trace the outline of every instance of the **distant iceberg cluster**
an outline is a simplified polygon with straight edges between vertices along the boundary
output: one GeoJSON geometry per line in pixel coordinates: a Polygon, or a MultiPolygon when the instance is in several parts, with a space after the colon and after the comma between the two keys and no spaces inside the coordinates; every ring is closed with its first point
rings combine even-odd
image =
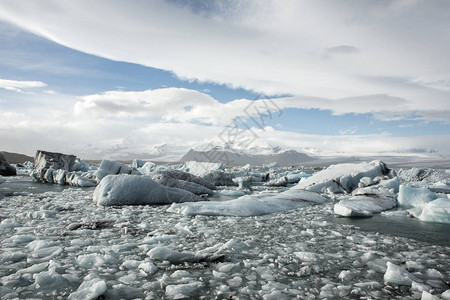
{"type": "Polygon", "coordinates": [[[97,168],[72,155],[37,151],[31,177],[39,182],[86,187],[95,187],[93,201],[102,206],[172,204],[168,211],[188,215],[202,215],[251,216],[275,213],[335,200],[334,214],[344,217],[368,217],[395,208],[404,209],[406,214],[425,222],[450,223],[448,190],[449,192],[448,171],[425,169],[400,169],[397,173],[381,161],[336,164],[314,173],[309,174],[300,169],[289,170],[289,167],[264,166],[259,167],[248,164],[241,167],[231,167],[219,162],[205,162],[189,161],[178,164],[161,165],[136,159],[129,165],[109,160],[103,160],[97,168]],[[214,195],[235,197],[229,201],[214,201],[214,195]],[[285,191],[271,192],[273,188],[285,188],[285,191]],[[253,187],[257,187],[261,190],[255,193],[253,187]],[[226,190],[231,187],[235,190],[226,190]]]}

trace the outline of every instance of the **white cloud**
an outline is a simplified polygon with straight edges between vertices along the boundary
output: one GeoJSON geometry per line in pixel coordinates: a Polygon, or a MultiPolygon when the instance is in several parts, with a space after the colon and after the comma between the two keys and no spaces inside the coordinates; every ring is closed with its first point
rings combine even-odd
{"type": "Polygon", "coordinates": [[[0,79],[0,88],[13,91],[23,93],[24,91],[22,90],[26,89],[44,87],[48,86],[44,83],[39,81],[22,81],[12,80],[0,79]]]}
{"type": "Polygon", "coordinates": [[[450,123],[450,114],[446,111],[425,110],[421,111],[415,110],[413,105],[404,99],[383,95],[373,95],[336,99],[297,96],[280,98],[265,98],[257,100],[238,99],[225,103],[220,103],[209,95],[193,90],[181,88],[162,88],[153,90],[139,91],[108,91],[103,93],[83,96],[75,105],[74,110],[77,116],[114,117],[131,119],[136,118],[150,118],[167,121],[184,122],[195,122],[226,125],[237,117],[256,117],[269,111],[274,112],[288,108],[329,110],[335,115],[344,115],[349,113],[364,114],[371,114],[376,118],[380,120],[417,119],[429,121],[438,121],[450,123]]]}
{"type": "Polygon", "coordinates": [[[150,1],[137,3],[128,1],[67,1],[43,0],[38,2],[3,0],[0,17],[64,45],[86,52],[117,60],[132,62],[172,71],[181,78],[211,81],[268,93],[302,95],[328,99],[336,99],[380,95],[404,99],[410,110],[433,110],[450,109],[450,92],[448,88],[450,63],[448,59],[450,44],[448,37],[450,2],[442,0],[424,1],[289,1],[231,1],[226,6],[217,1],[207,5],[195,1],[188,5],[178,1],[150,1]],[[332,53],[332,59],[323,59],[324,50],[332,53]],[[378,80],[387,77],[397,80],[378,80]]]}

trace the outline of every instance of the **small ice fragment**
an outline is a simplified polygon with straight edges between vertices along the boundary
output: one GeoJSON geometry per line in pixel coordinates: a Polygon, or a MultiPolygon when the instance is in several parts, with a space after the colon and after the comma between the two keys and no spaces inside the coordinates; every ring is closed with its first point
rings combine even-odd
{"type": "Polygon", "coordinates": [[[81,284],[77,290],[69,295],[68,300],[84,300],[97,299],[97,298],[105,293],[107,289],[107,286],[105,281],[100,279],[101,278],[94,278],[88,281],[85,281],[81,284]]]}

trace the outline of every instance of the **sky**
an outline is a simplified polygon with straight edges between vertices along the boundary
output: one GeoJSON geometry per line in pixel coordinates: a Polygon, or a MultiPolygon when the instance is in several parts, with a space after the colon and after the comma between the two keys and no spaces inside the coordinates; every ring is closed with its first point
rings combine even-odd
{"type": "Polygon", "coordinates": [[[71,153],[87,158],[101,158],[115,153],[152,154],[164,149],[175,152],[233,142],[234,147],[244,149],[255,147],[279,146],[318,155],[450,155],[450,2],[443,0],[372,1],[366,0],[331,1],[272,0],[222,1],[141,0],[89,1],[48,0],[26,1],[0,0],[0,150],[32,154],[38,149],[71,153]]]}

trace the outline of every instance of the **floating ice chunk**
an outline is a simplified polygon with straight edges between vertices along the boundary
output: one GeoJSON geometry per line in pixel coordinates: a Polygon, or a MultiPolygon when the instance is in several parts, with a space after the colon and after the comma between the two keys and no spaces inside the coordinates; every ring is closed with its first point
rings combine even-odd
{"type": "Polygon", "coordinates": [[[429,292],[431,289],[431,287],[425,284],[421,283],[420,283],[413,281],[411,286],[411,290],[420,292],[427,291],[429,292]]]}
{"type": "Polygon", "coordinates": [[[17,223],[15,219],[5,219],[1,221],[0,225],[0,229],[4,229],[20,227],[22,226],[21,224],[17,223]]]}
{"type": "Polygon", "coordinates": [[[95,179],[91,178],[88,177],[87,174],[73,172],[69,172],[65,174],[65,178],[66,184],[73,186],[84,187],[90,187],[95,186],[97,185],[97,181],[95,179]]]}
{"type": "Polygon", "coordinates": [[[402,267],[396,265],[390,262],[387,262],[387,269],[385,274],[384,275],[384,279],[385,283],[391,284],[402,285],[411,286],[413,281],[420,281],[402,267]]]}
{"type": "Polygon", "coordinates": [[[450,224],[450,198],[439,198],[428,203],[424,205],[420,213],[419,214],[419,210],[411,210],[411,213],[422,221],[427,222],[443,223],[450,224]]]}
{"type": "Polygon", "coordinates": [[[400,185],[398,197],[398,202],[399,206],[402,206],[406,208],[419,207],[423,206],[424,204],[434,200],[438,198],[436,194],[425,188],[417,188],[409,187],[404,185],[400,185]]]}
{"type": "Polygon", "coordinates": [[[14,235],[10,237],[4,240],[3,239],[3,243],[10,243],[13,245],[17,245],[31,242],[32,241],[36,238],[35,237],[28,235],[14,235]]]}
{"type": "Polygon", "coordinates": [[[151,275],[157,272],[158,270],[157,266],[151,261],[149,260],[147,261],[145,261],[140,264],[139,264],[138,268],[143,271],[148,275],[151,275]]]}
{"type": "Polygon", "coordinates": [[[443,293],[441,294],[441,298],[446,300],[450,300],[450,289],[448,289],[443,293]]]}
{"type": "Polygon", "coordinates": [[[297,173],[288,173],[286,176],[288,180],[289,183],[298,183],[302,178],[306,178],[312,176],[312,175],[306,173],[302,171],[303,172],[297,173]]]}
{"type": "Polygon", "coordinates": [[[197,281],[189,283],[183,284],[168,285],[166,288],[165,293],[165,295],[170,299],[184,299],[193,297],[199,294],[200,289],[204,286],[202,282],[197,281]]]}
{"type": "Polygon", "coordinates": [[[375,186],[380,187],[384,187],[388,189],[394,189],[394,192],[398,194],[399,190],[400,183],[398,179],[398,177],[395,177],[391,179],[382,180],[375,186]]]}
{"type": "Polygon", "coordinates": [[[129,174],[140,175],[139,171],[133,169],[128,166],[118,162],[104,159],[101,163],[98,169],[95,173],[98,182],[100,182],[104,177],[108,175],[125,174],[129,174]]]}
{"type": "Polygon", "coordinates": [[[114,257],[110,255],[92,254],[85,254],[77,257],[76,262],[79,266],[85,268],[89,269],[94,267],[98,267],[117,263],[117,259],[114,257]]]}
{"type": "Polygon", "coordinates": [[[50,268],[50,270],[45,272],[37,273],[39,274],[34,274],[33,277],[35,280],[36,288],[44,290],[61,290],[71,285],[71,284],[66,278],[59,274],[55,271],[55,268],[50,268]]]}
{"type": "Polygon", "coordinates": [[[334,205],[334,213],[341,216],[350,217],[369,217],[376,213],[379,213],[385,210],[391,209],[397,205],[396,200],[388,198],[375,198],[363,196],[356,196],[346,200],[342,200],[338,203],[334,205]]]}
{"type": "Polygon", "coordinates": [[[279,178],[271,180],[268,182],[264,183],[265,186],[273,186],[278,187],[287,186],[289,182],[288,178],[285,176],[279,178]]]}
{"type": "Polygon", "coordinates": [[[12,252],[8,252],[4,251],[3,253],[0,253],[0,263],[15,262],[21,261],[27,259],[27,255],[24,253],[20,251],[12,252]]]}
{"type": "Polygon", "coordinates": [[[86,281],[83,282],[75,292],[71,293],[67,299],[70,300],[91,300],[99,298],[102,295],[106,292],[107,288],[106,282],[105,281],[100,279],[101,278],[93,278],[93,279],[86,281]]]}
{"type": "Polygon", "coordinates": [[[181,252],[165,247],[155,247],[147,253],[147,254],[150,259],[163,261],[161,260],[166,260],[172,263],[192,262],[196,260],[194,253],[188,252],[181,252]]]}
{"type": "Polygon", "coordinates": [[[320,193],[325,192],[329,189],[333,191],[341,191],[350,193],[357,187],[360,180],[364,177],[374,178],[378,176],[388,175],[390,171],[384,163],[380,161],[374,161],[365,163],[353,164],[350,163],[333,165],[322,171],[318,172],[307,178],[299,182],[294,188],[299,189],[304,189],[320,193]]]}
{"type": "Polygon", "coordinates": [[[139,172],[144,175],[150,174],[150,173],[155,171],[157,167],[157,166],[155,163],[151,162],[145,162],[142,166],[138,167],[136,167],[135,166],[133,163],[132,167],[135,167],[139,172]]]}
{"type": "Polygon", "coordinates": [[[251,216],[262,215],[285,211],[298,208],[326,202],[328,200],[315,193],[307,191],[290,189],[290,190],[277,194],[265,194],[244,196],[230,201],[213,201],[197,203],[173,204],[167,211],[179,213],[186,215],[199,215],[244,216],[251,216]]]}
{"type": "Polygon", "coordinates": [[[144,166],[146,162],[142,160],[138,159],[134,159],[131,165],[131,167],[136,169],[140,168],[144,166]]]}
{"type": "Polygon", "coordinates": [[[184,164],[184,166],[188,171],[190,173],[199,176],[203,176],[217,170],[221,170],[225,169],[225,165],[221,163],[205,162],[189,161],[184,164]]]}
{"type": "MultiPolygon", "coordinates": [[[[107,289],[107,290],[103,295],[105,299],[119,299],[123,300],[140,299],[144,299],[143,294],[141,289],[129,286],[122,284],[116,284],[112,286],[112,289],[107,289]]],[[[101,297],[97,298],[100,299],[101,297]]]]}
{"type": "Polygon", "coordinates": [[[7,181],[0,175],[0,184],[4,183],[5,182],[7,181]]]}
{"type": "Polygon", "coordinates": [[[341,281],[347,280],[353,277],[352,274],[353,273],[349,270],[343,270],[343,272],[342,270],[338,276],[338,279],[343,280],[341,281]]]}
{"type": "Polygon", "coordinates": [[[313,262],[317,261],[317,256],[316,254],[311,252],[300,251],[298,252],[294,252],[294,256],[295,255],[301,260],[307,262],[313,262]]]}
{"type": "Polygon", "coordinates": [[[424,290],[422,293],[421,300],[441,300],[441,298],[437,296],[433,295],[427,291],[424,290]]]}
{"type": "Polygon", "coordinates": [[[164,204],[169,204],[179,202],[189,202],[200,201],[203,199],[190,192],[183,190],[164,186],[156,182],[147,176],[127,175],[122,174],[120,175],[109,175],[104,178],[103,179],[96,188],[93,195],[93,200],[99,205],[107,206],[116,205],[141,205],[164,204]]]}
{"type": "Polygon", "coordinates": [[[234,182],[238,184],[239,188],[239,190],[244,190],[246,189],[252,191],[253,176],[242,176],[242,177],[238,177],[233,179],[234,182]]]}

